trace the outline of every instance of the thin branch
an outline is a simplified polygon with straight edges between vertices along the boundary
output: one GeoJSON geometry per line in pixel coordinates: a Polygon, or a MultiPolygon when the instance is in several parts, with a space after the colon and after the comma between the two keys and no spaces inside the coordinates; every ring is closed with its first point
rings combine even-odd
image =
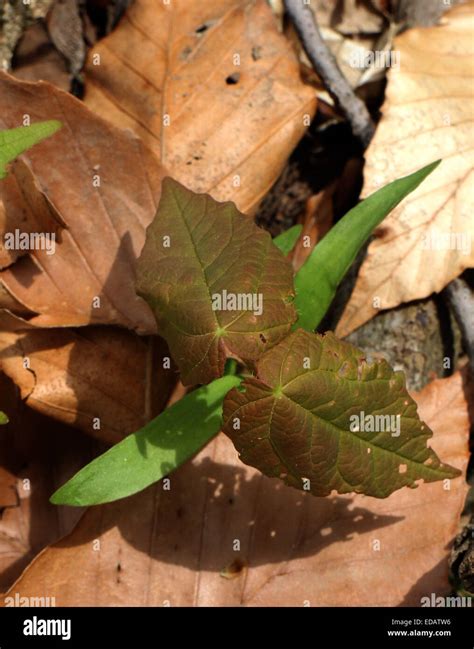
{"type": "Polygon", "coordinates": [[[367,147],[375,131],[375,126],[363,101],[355,94],[347,80],[341,71],[335,58],[324,41],[319,30],[314,14],[308,5],[304,4],[303,0],[285,0],[286,10],[300,38],[306,53],[314,68],[332,97],[342,110],[350,123],[354,134],[361,142],[363,146],[367,147]]]}
{"type": "Polygon", "coordinates": [[[474,377],[474,296],[468,284],[462,278],[457,278],[450,283],[445,289],[445,293],[452,307],[454,315],[461,331],[466,352],[469,358],[469,363],[471,372],[474,377]]]}

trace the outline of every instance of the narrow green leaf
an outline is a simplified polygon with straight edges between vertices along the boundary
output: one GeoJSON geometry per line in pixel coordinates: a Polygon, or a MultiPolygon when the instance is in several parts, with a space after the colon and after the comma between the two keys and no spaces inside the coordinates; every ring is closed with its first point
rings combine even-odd
{"type": "Polygon", "coordinates": [[[303,228],[302,224],[298,224],[291,227],[287,230],[274,238],[273,242],[280,250],[286,257],[294,247],[300,235],[303,228]]]}
{"type": "Polygon", "coordinates": [[[56,132],[62,127],[62,122],[55,120],[51,120],[33,124],[29,126],[25,126],[2,131],[0,131],[0,179],[7,177],[7,165],[26,150],[50,136],[56,132]]]}
{"type": "Polygon", "coordinates": [[[323,318],[333,299],[338,285],[354,261],[359,251],[379,223],[410,193],[415,190],[426,177],[439,165],[440,161],[436,161],[412,174],[392,182],[371,195],[347,213],[325,236],[315,247],[311,254],[295,276],[296,297],[295,303],[299,319],[293,329],[300,327],[312,332],[323,318]]]}
{"type": "Polygon", "coordinates": [[[223,399],[227,392],[241,383],[241,378],[228,375],[198,389],[187,395],[137,432],[131,435],[83,468],[71,479],[52,495],[50,500],[54,504],[65,504],[75,506],[94,505],[112,501],[134,494],[161,479],[191,457],[219,431],[221,424],[223,399]]]}
{"type": "Polygon", "coordinates": [[[0,425],[6,424],[10,422],[9,421],[8,416],[4,413],[0,411],[0,425]]]}
{"type": "Polygon", "coordinates": [[[260,355],[287,335],[295,321],[293,274],[292,265],[273,244],[269,234],[256,226],[250,218],[241,214],[232,202],[220,203],[207,194],[197,194],[170,178],[164,178],[158,210],[154,220],[147,230],[145,244],[137,264],[137,293],[147,301],[155,314],[160,335],[166,339],[185,385],[202,384],[222,375],[227,357],[233,357],[251,365],[260,355]]]}
{"type": "Polygon", "coordinates": [[[340,493],[354,492],[384,498],[404,486],[415,487],[418,480],[430,482],[453,478],[460,474],[459,470],[442,463],[427,442],[433,433],[418,417],[416,404],[406,391],[404,373],[393,371],[383,359],[369,365],[360,350],[328,333],[324,336],[306,332],[300,329],[263,355],[257,363],[257,376],[245,379],[240,390],[232,389],[224,400],[224,431],[233,441],[243,462],[253,466],[270,477],[279,477],[291,486],[308,491],[317,496],[327,496],[334,490],[340,493]],[[234,425],[237,418],[241,426],[234,425]]]}

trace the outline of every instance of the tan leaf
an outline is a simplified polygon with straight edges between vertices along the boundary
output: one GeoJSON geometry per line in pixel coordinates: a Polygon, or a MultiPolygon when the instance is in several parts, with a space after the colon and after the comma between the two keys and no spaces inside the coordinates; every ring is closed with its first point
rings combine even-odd
{"type": "Polygon", "coordinates": [[[90,461],[98,453],[99,445],[74,431],[53,422],[25,407],[17,397],[16,389],[6,377],[0,374],[0,409],[8,411],[11,422],[0,429],[0,593],[8,588],[37,553],[72,530],[80,517],[82,509],[55,507],[48,502],[51,495],[61,483],[76,472],[84,462],[90,461]]]}
{"type": "MultiPolygon", "coordinates": [[[[417,490],[403,489],[383,501],[362,496],[316,498],[286,486],[239,463],[231,443],[221,435],[194,460],[171,475],[171,490],[165,490],[160,482],[132,498],[89,510],[73,533],[38,556],[10,591],[26,597],[40,592],[55,597],[57,605],[134,605],[138,606],[231,605],[303,605],[306,599],[312,606],[419,605],[423,594],[450,592],[447,575],[448,546],[454,536],[467,489],[464,480],[420,485],[417,490]]],[[[434,431],[433,446],[447,461],[465,471],[468,456],[467,443],[469,426],[462,374],[432,383],[417,396],[421,415],[434,431]]]]}
{"type": "Polygon", "coordinates": [[[0,128],[18,126],[27,114],[33,122],[56,118],[65,125],[56,135],[34,148],[13,165],[12,180],[0,185],[0,193],[7,211],[3,226],[10,233],[31,231],[53,233],[56,237],[56,251],[35,249],[0,274],[0,280],[15,299],[35,314],[28,322],[37,326],[71,326],[92,323],[119,324],[143,333],[156,332],[154,317],[146,303],[134,293],[134,265],[145,239],[145,229],[155,214],[162,175],[158,161],[133,135],[111,126],[91,112],[78,100],[46,83],[22,82],[0,73],[0,128]]]}
{"type": "Polygon", "coordinates": [[[390,71],[382,120],[367,153],[364,191],[365,196],[392,180],[406,175],[439,158],[443,161],[418,189],[388,216],[379,229],[377,238],[371,243],[351,297],[336,331],[338,335],[345,336],[378,313],[374,299],[378,297],[380,308],[385,309],[438,292],[465,269],[474,266],[474,218],[474,195],[472,191],[474,176],[474,139],[473,118],[474,112],[473,69],[474,41],[471,34],[474,24],[474,2],[457,7],[446,14],[440,26],[409,30],[396,39],[394,47],[401,54],[401,69],[390,71]]]}
{"type": "Polygon", "coordinates": [[[77,428],[110,444],[116,443],[141,427],[164,408],[176,380],[174,366],[167,370],[163,366],[163,358],[169,357],[167,346],[160,337],[141,338],[130,332],[111,328],[87,327],[76,330],[33,330],[21,332],[0,331],[0,368],[20,387],[22,399],[34,410],[77,428]],[[30,366],[25,368],[25,358],[30,366]]]}
{"type": "Polygon", "coordinates": [[[298,220],[303,226],[300,236],[295,246],[290,254],[294,269],[298,271],[311,253],[314,247],[330,229],[334,218],[333,196],[336,185],[334,182],[326,188],[320,192],[312,195],[307,199],[305,212],[298,220]]]}
{"type": "Polygon", "coordinates": [[[29,81],[45,80],[64,90],[68,91],[71,84],[71,77],[66,60],[52,44],[44,23],[38,22],[28,28],[15,51],[14,68],[11,73],[17,78],[29,81]]]}
{"type": "Polygon", "coordinates": [[[312,117],[316,106],[315,91],[300,82],[298,63],[290,44],[278,31],[270,9],[265,0],[212,0],[191,3],[187,0],[174,0],[170,3],[155,3],[144,0],[136,0],[113,32],[90,50],[86,70],[86,105],[118,126],[131,128],[160,159],[172,176],[194,191],[206,191],[219,200],[233,200],[243,213],[252,211],[277,178],[287,158],[305,131],[304,116],[312,117]]]}

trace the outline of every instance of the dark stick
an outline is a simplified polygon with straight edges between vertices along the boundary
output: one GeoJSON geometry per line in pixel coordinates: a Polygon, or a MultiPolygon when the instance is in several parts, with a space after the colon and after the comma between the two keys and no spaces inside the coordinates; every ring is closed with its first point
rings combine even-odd
{"type": "Polygon", "coordinates": [[[474,296],[468,284],[462,278],[457,278],[450,283],[445,289],[445,293],[452,307],[457,322],[461,331],[466,352],[468,354],[471,373],[474,377],[474,296]]]}
{"type": "Polygon", "coordinates": [[[336,60],[322,38],[313,13],[309,6],[304,4],[303,0],[285,0],[285,6],[288,14],[293,23],[300,38],[306,53],[315,70],[322,80],[329,93],[340,107],[351,125],[353,133],[361,142],[363,146],[367,147],[375,131],[375,126],[363,101],[357,97],[340,69],[336,60]]]}

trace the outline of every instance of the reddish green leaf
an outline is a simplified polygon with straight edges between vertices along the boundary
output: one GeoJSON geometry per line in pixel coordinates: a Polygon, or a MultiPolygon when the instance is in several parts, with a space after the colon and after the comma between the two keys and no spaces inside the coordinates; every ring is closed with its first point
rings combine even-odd
{"type": "Polygon", "coordinates": [[[137,291],[153,309],[160,333],[167,341],[185,384],[205,383],[222,375],[226,358],[234,357],[250,365],[264,352],[287,335],[296,317],[294,306],[293,272],[289,262],[273,243],[271,237],[238,211],[233,203],[219,203],[206,194],[196,194],[170,178],[163,180],[161,200],[155,219],[148,229],[144,248],[138,262],[137,275],[137,291]]]}
{"type": "Polygon", "coordinates": [[[403,373],[393,371],[384,360],[368,364],[360,350],[328,333],[324,336],[308,333],[300,329],[292,334],[262,357],[257,364],[257,378],[246,378],[239,390],[233,389],[226,397],[224,404],[224,430],[232,439],[243,462],[256,467],[268,476],[282,478],[289,485],[310,491],[316,496],[325,496],[335,489],[340,493],[355,492],[383,498],[404,486],[414,487],[419,479],[430,482],[457,476],[459,471],[443,464],[427,444],[432,431],[418,418],[416,404],[407,393],[403,373]]]}

